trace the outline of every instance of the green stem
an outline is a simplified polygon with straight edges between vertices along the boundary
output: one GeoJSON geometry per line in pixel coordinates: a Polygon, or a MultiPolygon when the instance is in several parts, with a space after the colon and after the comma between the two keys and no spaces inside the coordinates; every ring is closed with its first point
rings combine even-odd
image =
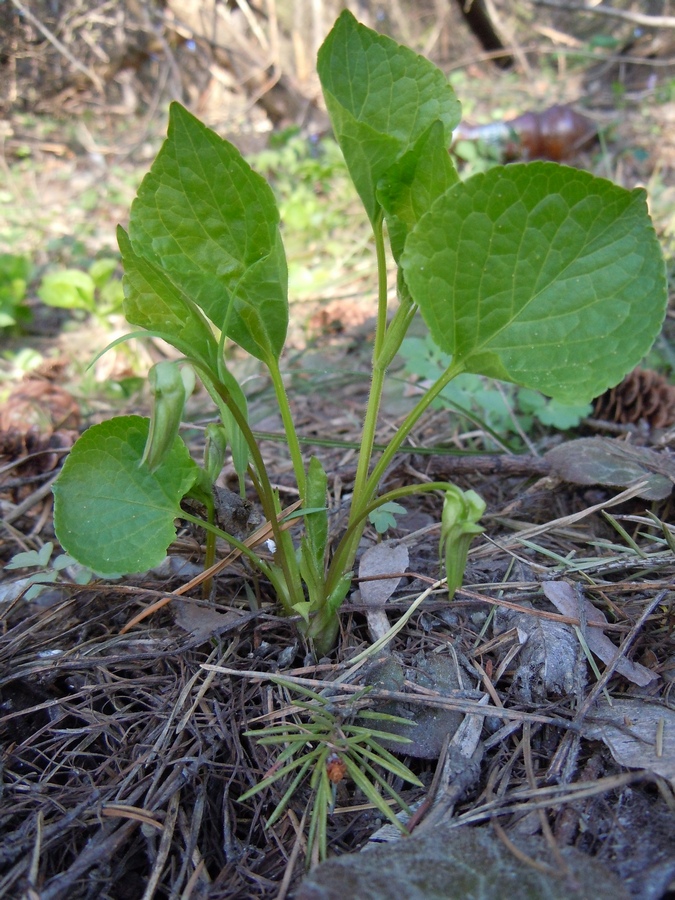
{"type": "MultiPolygon", "coordinates": [[[[434,384],[423,396],[406,418],[384,451],[366,482],[358,493],[355,486],[347,529],[331,562],[327,579],[327,595],[343,575],[351,569],[366,522],[366,518],[371,509],[369,505],[387,468],[401,445],[423,413],[448,383],[465,369],[463,362],[450,365],[434,384]]],[[[424,486],[411,486],[420,490],[424,486]]],[[[391,494],[384,495],[390,498],[391,494]]]]}
{"type": "Polygon", "coordinates": [[[350,554],[354,536],[358,535],[357,547],[360,541],[367,519],[371,512],[386,503],[410,495],[433,491],[445,491],[452,485],[447,482],[431,482],[422,484],[408,485],[387,492],[360,509],[359,514],[349,524],[337,547],[333,556],[327,577],[326,586],[326,595],[328,596],[343,574],[349,570],[353,562],[353,558],[350,554]]]}
{"type": "MultiPolygon", "coordinates": [[[[216,545],[216,536],[211,530],[207,530],[206,544],[204,562],[204,568],[208,569],[215,563],[216,545]]],[[[213,501],[207,504],[207,520],[210,525],[214,525],[215,521],[215,505],[213,501]]],[[[205,600],[210,597],[213,580],[209,578],[202,584],[202,595],[205,600]]]]}
{"type": "Polygon", "coordinates": [[[277,359],[272,357],[267,364],[272,380],[277,400],[280,410],[284,429],[292,462],[297,485],[303,503],[306,499],[306,477],[300,445],[291,412],[285,388],[277,359]]]}
{"type": "Polygon", "coordinates": [[[213,524],[189,513],[184,510],[180,510],[180,519],[188,521],[205,530],[211,535],[222,538],[229,544],[238,550],[264,574],[269,578],[271,571],[270,566],[245,544],[213,524]]]}
{"type": "Polygon", "coordinates": [[[382,216],[373,224],[378,270],[378,307],[377,326],[373,354],[372,376],[368,402],[365,416],[353,494],[354,498],[363,498],[363,490],[367,481],[373,449],[386,367],[381,358],[386,336],[387,298],[387,271],[382,216]]]}
{"type": "Polygon", "coordinates": [[[286,591],[280,591],[277,587],[278,579],[274,581],[276,590],[285,605],[292,607],[304,600],[295,557],[284,552],[284,536],[277,519],[277,506],[273,489],[259,447],[246,418],[221,381],[213,377],[210,371],[208,381],[220,400],[224,402],[234,417],[245,438],[250,451],[256,476],[254,483],[266,518],[270,523],[276,548],[275,561],[282,571],[286,585],[286,591]]]}
{"type": "Polygon", "coordinates": [[[386,334],[388,303],[387,302],[388,277],[383,226],[383,217],[381,212],[373,227],[374,234],[378,275],[378,303],[377,324],[373,355],[374,361],[379,361],[386,334]]]}
{"type": "Polygon", "coordinates": [[[420,399],[397,430],[395,435],[389,443],[375,466],[365,487],[366,494],[370,495],[376,491],[380,480],[401,446],[425,411],[447,385],[451,381],[465,370],[465,364],[461,362],[452,363],[420,399]]]}

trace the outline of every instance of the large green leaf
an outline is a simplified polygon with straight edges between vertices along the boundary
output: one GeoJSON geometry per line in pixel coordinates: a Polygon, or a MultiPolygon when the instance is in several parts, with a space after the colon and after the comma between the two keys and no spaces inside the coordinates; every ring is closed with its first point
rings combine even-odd
{"type": "Polygon", "coordinates": [[[127,233],[119,225],[117,234],[124,270],[124,312],[128,321],[163,337],[188,357],[199,359],[210,367],[215,367],[217,363],[217,344],[209,326],[199,310],[179,290],[157,265],[133,252],[127,233]]]}
{"type": "Polygon", "coordinates": [[[628,191],[587,173],[550,163],[533,163],[494,168],[451,188],[435,202],[409,235],[401,261],[407,283],[436,343],[470,371],[533,387],[565,403],[587,402],[617,382],[642,359],[660,330],[667,298],[665,267],[660,247],[649,218],[644,190],[628,191]]]}
{"type": "Polygon", "coordinates": [[[460,105],[444,74],[430,62],[406,48],[358,23],[346,9],[340,16],[319,51],[317,67],[331,121],[351,175],[372,222],[380,214],[376,191],[379,180],[400,155],[412,148],[420,135],[437,119],[442,121],[446,148],[450,143],[452,130],[460,119],[460,105]]]}
{"type": "Polygon", "coordinates": [[[129,233],[133,252],[162,267],[172,283],[202,309],[214,324],[253,355],[264,360],[270,351],[278,358],[284,343],[288,324],[287,267],[279,230],[279,215],[273,192],[264,179],[250,168],[236,148],[203,125],[178,103],[171,103],[168,135],[149,173],[144,177],[131,210],[129,233]],[[253,335],[247,322],[252,316],[264,326],[264,335],[253,335]]]}
{"type": "Polygon", "coordinates": [[[55,530],[63,548],[80,563],[103,575],[121,574],[144,571],[160,563],[176,534],[174,519],[181,515],[180,502],[194,482],[199,470],[179,436],[159,468],[152,473],[141,461],[149,431],[149,420],[138,416],[115,418],[89,428],[73,447],[53,488],[55,498],[54,515],[55,530]]]}

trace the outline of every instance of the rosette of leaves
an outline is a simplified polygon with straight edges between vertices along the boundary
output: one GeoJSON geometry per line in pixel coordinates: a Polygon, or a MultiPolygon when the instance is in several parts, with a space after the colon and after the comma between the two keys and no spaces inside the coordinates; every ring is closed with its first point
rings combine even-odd
{"type": "MultiPolygon", "coordinates": [[[[378,272],[378,307],[371,380],[348,524],[333,553],[328,537],[327,476],[318,460],[304,461],[279,365],[288,325],[287,267],[274,194],[235,149],[176,103],[171,105],[168,135],[132,206],[128,232],[118,231],[124,269],[125,316],[133,326],[170,342],[190,365],[214,401],[241,484],[249,479],[272,531],[275,558],[270,563],[230,535],[219,532],[269,578],[285,612],[300,617],[301,628],[319,656],[332,649],[338,630],[337,612],[350,587],[355,556],[368,519],[377,508],[420,490],[450,490],[448,483],[411,485],[381,494],[379,485],[394,456],[426,410],[459,373],[484,375],[542,392],[562,404],[585,404],[616,383],[643,358],[660,330],[667,299],[665,263],[647,210],[645,190],[628,191],[593,175],[544,161],[497,167],[461,182],[447,151],[461,108],[445,75],[427,60],[362,25],[347,10],[341,14],[319,52],[318,72],[335,134],[373,230],[378,272]],[[257,358],[268,371],[280,410],[301,503],[302,536],[293,541],[260,449],[249,424],[246,394],[228,367],[227,348],[232,341],[257,358]],[[450,359],[381,453],[374,446],[386,372],[419,310],[434,343],[450,359]],[[395,268],[399,303],[391,315],[388,307],[388,268],[395,268]]],[[[143,571],[158,563],[175,535],[175,520],[186,516],[180,502],[188,495],[208,504],[211,474],[193,462],[179,435],[162,437],[146,418],[126,417],[91,427],[73,449],[55,486],[55,527],[65,551],[101,575],[143,571]],[[144,453],[150,435],[162,458],[144,453]]]]}

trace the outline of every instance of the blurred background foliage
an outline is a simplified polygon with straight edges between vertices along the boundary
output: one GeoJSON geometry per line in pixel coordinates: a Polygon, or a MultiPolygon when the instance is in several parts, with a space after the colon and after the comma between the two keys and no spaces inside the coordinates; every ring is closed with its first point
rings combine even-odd
{"type": "MultiPolygon", "coordinates": [[[[369,230],[329,127],[315,69],[316,52],[340,10],[348,6],[361,21],[428,56],[446,72],[463,105],[464,119],[482,128],[508,123],[524,112],[562,104],[590,118],[600,140],[569,161],[628,187],[644,184],[672,274],[675,268],[675,25],[667,0],[613,0],[610,15],[605,4],[550,0],[100,0],[6,0],[0,6],[0,381],[8,385],[54,358],[90,412],[110,402],[127,402],[158,349],[123,344],[88,368],[94,355],[125,332],[115,225],[127,221],[130,203],[164,136],[169,101],[176,99],[237,146],[273,185],[281,210],[294,309],[289,361],[336,385],[339,377],[324,351],[313,353],[314,343],[353,333],[367,338],[374,273],[369,230]]],[[[485,429],[517,441],[534,426],[573,427],[588,410],[558,410],[542,400],[466,380],[442,400],[478,419],[485,429]]],[[[419,334],[412,334],[397,365],[410,391],[443,365],[419,334]]],[[[464,177],[501,162],[504,148],[492,140],[459,140],[452,150],[464,177]]],[[[669,324],[648,362],[668,375],[673,369],[669,324]]]]}

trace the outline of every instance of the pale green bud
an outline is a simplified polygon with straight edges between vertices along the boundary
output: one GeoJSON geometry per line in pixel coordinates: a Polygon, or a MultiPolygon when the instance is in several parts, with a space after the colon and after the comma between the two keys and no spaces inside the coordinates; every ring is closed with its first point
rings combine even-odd
{"type": "Polygon", "coordinates": [[[473,490],[464,491],[453,485],[446,491],[441,522],[440,553],[445,555],[446,577],[450,599],[461,585],[463,580],[470,543],[474,536],[483,532],[483,528],[477,523],[486,510],[486,502],[473,490]]]}
{"type": "Polygon", "coordinates": [[[216,481],[222,470],[224,463],[228,443],[226,430],[222,425],[215,423],[210,423],[205,430],[204,465],[205,469],[212,483],[216,481]]]}
{"type": "MultiPolygon", "coordinates": [[[[183,375],[177,363],[170,361],[160,361],[148,372],[148,378],[153,394],[153,405],[148,436],[141,464],[145,463],[152,473],[159,468],[169,452],[178,433],[186,398],[186,387],[183,375]]],[[[189,367],[184,367],[192,373],[192,386],[194,386],[194,374],[189,367]]],[[[185,373],[185,380],[190,381],[189,373],[185,373]]]]}

